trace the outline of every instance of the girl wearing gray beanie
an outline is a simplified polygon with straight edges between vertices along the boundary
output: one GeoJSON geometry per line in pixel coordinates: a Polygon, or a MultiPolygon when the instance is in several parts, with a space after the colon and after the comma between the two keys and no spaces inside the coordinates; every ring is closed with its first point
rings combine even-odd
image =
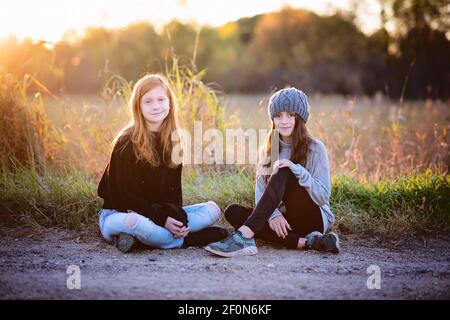
{"type": "Polygon", "coordinates": [[[205,250],[220,256],[227,257],[256,254],[257,250],[254,238],[257,237],[270,242],[274,242],[293,249],[314,250],[338,253],[340,249],[338,235],[333,232],[326,233],[335,219],[330,207],[331,179],[327,152],[323,143],[309,135],[306,126],[309,116],[309,106],[307,96],[301,91],[295,88],[287,88],[275,92],[269,100],[268,113],[273,125],[258,165],[255,192],[256,207],[252,208],[233,203],[225,209],[225,218],[237,230],[224,239],[208,245],[205,250]]]}

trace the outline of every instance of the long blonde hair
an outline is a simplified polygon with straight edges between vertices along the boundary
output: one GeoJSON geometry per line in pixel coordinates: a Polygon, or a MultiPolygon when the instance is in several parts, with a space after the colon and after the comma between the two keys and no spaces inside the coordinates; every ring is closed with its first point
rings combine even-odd
{"type": "Polygon", "coordinates": [[[178,167],[172,160],[171,155],[173,147],[173,143],[171,137],[173,131],[178,131],[178,123],[176,111],[177,104],[175,95],[169,84],[167,79],[161,74],[148,74],[138,80],[134,86],[128,105],[131,116],[131,120],[129,124],[124,127],[116,136],[113,142],[113,146],[121,136],[129,134],[132,142],[135,155],[138,161],[141,160],[148,162],[150,165],[155,167],[163,163],[172,168],[178,167]],[[163,153],[163,159],[159,159],[156,147],[156,136],[147,129],[146,122],[141,110],[141,99],[147,92],[158,86],[162,87],[165,91],[169,99],[169,113],[163,121],[159,129],[160,137],[163,153]]]}

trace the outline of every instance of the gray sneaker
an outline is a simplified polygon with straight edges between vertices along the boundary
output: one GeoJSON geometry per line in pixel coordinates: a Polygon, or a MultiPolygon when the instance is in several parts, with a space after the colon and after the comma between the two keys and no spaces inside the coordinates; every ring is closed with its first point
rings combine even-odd
{"type": "Polygon", "coordinates": [[[335,253],[339,253],[340,249],[339,238],[337,234],[333,232],[324,235],[319,232],[313,232],[306,236],[306,240],[307,238],[305,249],[309,250],[313,249],[319,251],[335,253]]]}
{"type": "Polygon", "coordinates": [[[118,235],[114,237],[114,241],[113,239],[115,245],[121,252],[126,253],[130,251],[134,248],[136,247],[138,241],[135,237],[129,234],[125,233],[119,233],[118,235]]]}
{"type": "Polygon", "coordinates": [[[220,241],[212,243],[205,247],[206,250],[214,254],[224,257],[233,257],[237,256],[254,255],[258,253],[255,241],[253,238],[245,238],[240,231],[237,230],[224,239],[220,241]]]}

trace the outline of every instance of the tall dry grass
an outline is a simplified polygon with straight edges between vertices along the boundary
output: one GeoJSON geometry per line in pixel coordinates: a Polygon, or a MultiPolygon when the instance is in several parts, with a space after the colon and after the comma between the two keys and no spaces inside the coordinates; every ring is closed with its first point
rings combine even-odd
{"type": "Polygon", "coordinates": [[[33,80],[31,76],[26,75],[23,79],[19,79],[14,75],[7,73],[0,68],[0,165],[3,169],[7,169],[17,164],[24,165],[38,166],[42,165],[45,160],[46,151],[45,146],[48,133],[48,123],[45,112],[42,107],[42,96],[37,94],[29,98],[27,94],[27,89],[33,80]]]}
{"type": "Polygon", "coordinates": [[[370,107],[356,105],[350,100],[348,105],[330,113],[322,111],[316,114],[316,120],[312,121],[311,127],[313,134],[325,142],[330,154],[332,172],[369,180],[374,182],[384,178],[394,178],[400,176],[407,176],[430,170],[444,174],[448,173],[450,162],[450,109],[448,103],[436,101],[419,101],[400,107],[396,102],[388,101],[383,101],[381,106],[375,100],[370,107]]]}

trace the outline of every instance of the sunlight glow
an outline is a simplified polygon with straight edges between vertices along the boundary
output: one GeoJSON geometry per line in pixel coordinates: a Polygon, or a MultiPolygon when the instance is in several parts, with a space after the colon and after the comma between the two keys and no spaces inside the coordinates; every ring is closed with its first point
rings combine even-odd
{"type": "MultiPolygon", "coordinates": [[[[13,35],[20,39],[30,37],[36,40],[56,41],[60,39],[67,30],[73,30],[77,33],[82,33],[87,26],[103,26],[109,28],[123,27],[133,22],[140,21],[147,21],[153,24],[157,30],[163,25],[173,19],[217,26],[244,17],[277,10],[286,5],[296,8],[302,8],[322,14],[332,14],[336,9],[349,10],[349,0],[318,0],[314,1],[298,0],[246,0],[210,1],[206,2],[202,0],[170,0],[158,1],[130,0],[126,1],[110,0],[82,0],[72,1],[42,0],[38,1],[17,0],[13,1],[2,1],[0,5],[0,39],[13,35]]],[[[377,2],[373,1],[369,11],[361,19],[363,29],[371,30],[377,27],[378,13],[377,2]]]]}

